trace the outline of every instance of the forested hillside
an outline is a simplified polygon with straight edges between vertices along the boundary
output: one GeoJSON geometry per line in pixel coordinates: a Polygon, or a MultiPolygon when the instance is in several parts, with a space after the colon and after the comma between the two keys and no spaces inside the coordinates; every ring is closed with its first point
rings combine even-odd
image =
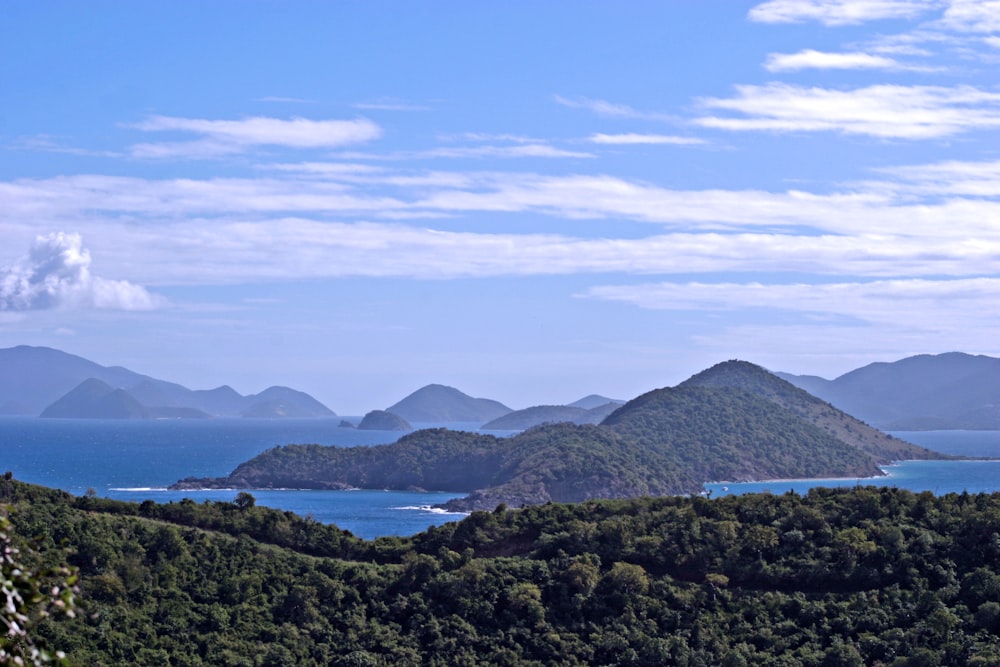
{"type": "Polygon", "coordinates": [[[252,495],[242,494],[229,503],[132,504],[66,494],[3,479],[0,492],[19,536],[42,535],[42,558],[53,563],[64,557],[81,572],[77,617],[45,620],[36,631],[49,645],[67,652],[72,664],[227,665],[686,665],[829,666],[996,665],[1000,660],[1000,495],[922,495],[890,488],[817,489],[804,496],[677,497],[544,505],[513,511],[502,507],[407,538],[385,538],[368,542],[292,514],[254,506],[252,495]]]}

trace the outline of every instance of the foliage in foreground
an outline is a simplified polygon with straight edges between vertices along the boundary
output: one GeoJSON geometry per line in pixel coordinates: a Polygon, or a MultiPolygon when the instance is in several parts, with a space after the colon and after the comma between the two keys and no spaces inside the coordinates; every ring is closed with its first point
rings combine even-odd
{"type": "Polygon", "coordinates": [[[44,620],[38,630],[46,642],[67,652],[74,664],[253,665],[814,665],[996,665],[1000,659],[1000,496],[963,494],[941,497],[885,488],[814,490],[807,495],[755,495],[714,499],[679,497],[544,505],[513,511],[502,507],[407,538],[384,538],[366,543],[336,529],[247,502],[139,506],[64,494],[11,481],[0,491],[15,508],[12,518],[20,535],[45,534],[48,549],[65,540],[81,573],[80,613],[74,619],[44,620]],[[310,545],[308,553],[282,545],[310,545]]]}

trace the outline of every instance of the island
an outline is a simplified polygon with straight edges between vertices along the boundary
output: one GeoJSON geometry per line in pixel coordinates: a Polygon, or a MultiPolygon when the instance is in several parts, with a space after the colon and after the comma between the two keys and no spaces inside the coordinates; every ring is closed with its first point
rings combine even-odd
{"type": "Polygon", "coordinates": [[[870,427],[760,367],[745,361],[729,361],[717,365],[676,386],[654,390],[628,401],[598,424],[557,423],[541,425],[508,438],[440,428],[415,431],[392,444],[369,447],[343,447],[297,444],[275,447],[240,465],[230,475],[220,478],[188,478],[173,484],[172,489],[226,488],[249,489],[278,488],[327,489],[334,488],[429,489],[467,494],[444,505],[448,510],[467,511],[493,508],[502,503],[514,507],[552,502],[574,502],[602,498],[625,498],[699,493],[707,481],[748,481],[787,478],[881,476],[881,465],[903,459],[940,459],[946,456],[911,444],[870,427]]]}

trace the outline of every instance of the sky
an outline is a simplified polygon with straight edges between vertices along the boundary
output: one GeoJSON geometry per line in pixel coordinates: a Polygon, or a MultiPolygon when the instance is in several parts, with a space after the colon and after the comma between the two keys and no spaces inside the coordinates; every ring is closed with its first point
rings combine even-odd
{"type": "Polygon", "coordinates": [[[591,393],[624,399],[683,379],[722,360],[744,359],[774,370],[832,378],[868,363],[952,351],[1000,355],[1000,0],[683,0],[329,1],[93,1],[5,0],[0,28],[0,346],[43,345],[200,389],[227,384],[246,394],[278,383],[308,392],[342,415],[386,407],[425,384],[440,383],[517,408],[570,402],[591,393]]]}

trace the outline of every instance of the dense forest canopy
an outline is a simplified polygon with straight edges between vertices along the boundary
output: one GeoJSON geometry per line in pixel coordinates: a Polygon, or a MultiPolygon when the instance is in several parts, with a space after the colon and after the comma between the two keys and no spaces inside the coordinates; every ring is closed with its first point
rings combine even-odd
{"type": "Polygon", "coordinates": [[[1000,655],[1000,495],[937,496],[888,488],[816,489],[806,494],[649,498],[535,506],[516,511],[501,507],[411,537],[362,541],[337,528],[249,502],[134,504],[63,493],[4,479],[0,491],[18,536],[44,535],[40,560],[66,559],[81,573],[77,617],[45,620],[37,629],[46,644],[67,652],[73,664],[270,665],[805,665],[995,665],[1000,655]]]}

